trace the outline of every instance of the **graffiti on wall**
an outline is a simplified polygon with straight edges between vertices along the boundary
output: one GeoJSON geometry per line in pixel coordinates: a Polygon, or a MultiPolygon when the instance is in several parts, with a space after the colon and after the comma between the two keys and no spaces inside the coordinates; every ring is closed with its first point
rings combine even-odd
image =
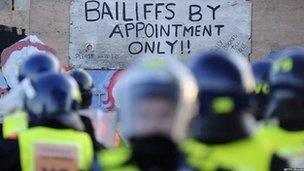
{"type": "Polygon", "coordinates": [[[106,112],[114,110],[115,106],[115,100],[113,94],[113,89],[120,76],[122,72],[122,70],[86,70],[89,72],[93,79],[94,83],[94,92],[92,108],[99,108],[106,112]]]}
{"type": "MultiPolygon", "coordinates": [[[[1,54],[0,63],[0,98],[7,92],[9,87],[12,88],[17,84],[17,77],[20,64],[29,56],[35,53],[46,53],[54,55],[56,54],[55,50],[44,44],[38,37],[33,35],[25,37],[23,30],[20,35],[17,28],[5,28],[0,26],[0,31],[7,33],[5,38],[1,37],[3,40],[0,41],[0,50],[1,54]]],[[[118,80],[119,76],[122,72],[121,70],[87,70],[93,78],[95,84],[92,108],[102,109],[104,111],[110,111],[114,110],[115,106],[115,101],[113,95],[113,88],[118,80]]]]}
{"type": "Polygon", "coordinates": [[[17,77],[20,65],[26,58],[36,53],[46,53],[55,56],[55,50],[49,47],[36,37],[37,36],[32,36],[32,35],[18,41],[12,45],[2,51],[1,57],[0,68],[1,66],[2,75],[8,87],[13,88],[18,82],[17,77]]]}

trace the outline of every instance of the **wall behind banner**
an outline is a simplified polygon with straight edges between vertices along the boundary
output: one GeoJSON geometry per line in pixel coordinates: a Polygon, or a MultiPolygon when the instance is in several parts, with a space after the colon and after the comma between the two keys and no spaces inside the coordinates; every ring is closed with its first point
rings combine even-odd
{"type": "MultiPolygon", "coordinates": [[[[275,50],[294,45],[304,45],[304,22],[302,22],[302,16],[304,16],[304,0],[262,0],[251,0],[253,3],[252,38],[252,54],[249,56],[252,61],[263,57],[267,53],[272,50],[275,50]]],[[[41,39],[47,44],[55,49],[62,63],[67,65],[68,61],[69,28],[69,10],[70,0],[14,0],[14,8],[10,4],[7,8],[11,10],[12,8],[16,11],[4,11],[0,12],[0,24],[17,27],[28,28],[27,32],[37,35],[41,39]]],[[[11,0],[5,0],[9,5],[11,0]]],[[[0,9],[5,9],[2,6],[0,9]]]]}

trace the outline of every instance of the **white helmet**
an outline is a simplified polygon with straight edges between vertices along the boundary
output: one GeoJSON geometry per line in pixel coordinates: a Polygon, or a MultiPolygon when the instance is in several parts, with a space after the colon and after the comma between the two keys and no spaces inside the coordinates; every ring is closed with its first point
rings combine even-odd
{"type": "Polygon", "coordinates": [[[176,141],[182,140],[185,137],[189,123],[193,116],[198,89],[195,79],[184,65],[178,61],[170,57],[163,58],[159,57],[146,57],[126,71],[118,82],[114,90],[114,94],[121,120],[122,132],[126,138],[135,137],[143,137],[157,135],[161,135],[169,137],[176,141]]]}

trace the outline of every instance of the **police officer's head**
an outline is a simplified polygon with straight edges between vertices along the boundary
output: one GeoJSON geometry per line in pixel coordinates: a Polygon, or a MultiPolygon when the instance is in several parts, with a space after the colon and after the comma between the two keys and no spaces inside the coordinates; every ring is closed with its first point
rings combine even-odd
{"type": "Polygon", "coordinates": [[[258,61],[252,64],[252,67],[256,83],[256,86],[255,91],[253,97],[253,99],[256,105],[257,105],[255,111],[254,109],[254,114],[257,119],[260,120],[264,118],[265,109],[266,109],[268,102],[268,97],[270,89],[269,86],[269,76],[271,69],[272,63],[271,61],[266,59],[267,60],[264,60],[258,61]]]}
{"type": "Polygon", "coordinates": [[[294,46],[292,47],[288,47],[284,49],[270,52],[267,56],[266,58],[272,61],[275,61],[281,58],[281,57],[285,57],[286,55],[287,54],[296,52],[299,53],[303,53],[304,51],[304,47],[298,46],[294,46]]]}
{"type": "Polygon", "coordinates": [[[82,102],[81,107],[83,109],[88,108],[91,104],[92,100],[92,96],[93,82],[92,77],[86,71],[81,69],[76,69],[78,70],[73,70],[69,72],[69,76],[70,74],[76,81],[77,82],[80,89],[81,94],[82,98],[82,102]]]}
{"type": "Polygon", "coordinates": [[[71,113],[72,108],[74,104],[73,104],[76,98],[79,103],[81,102],[81,97],[78,86],[74,79],[67,75],[58,74],[54,73],[46,73],[34,78],[27,86],[25,92],[25,108],[32,118],[36,119],[50,122],[59,123],[69,128],[82,129],[82,124],[77,115],[71,113]]]}
{"type": "Polygon", "coordinates": [[[50,72],[56,73],[60,72],[60,65],[58,60],[54,57],[48,55],[46,54],[40,53],[29,57],[29,58],[26,59],[20,67],[19,70],[19,72],[18,79],[20,83],[24,78],[34,79],[33,78],[43,73],[50,72]]]}
{"type": "Polygon", "coordinates": [[[295,118],[293,119],[299,119],[304,118],[304,98],[303,100],[304,92],[304,53],[299,51],[291,51],[288,53],[284,53],[285,57],[282,57],[274,63],[271,72],[270,76],[270,80],[271,100],[268,107],[267,114],[270,117],[276,117],[282,120],[295,118]]]}
{"type": "Polygon", "coordinates": [[[225,52],[218,50],[211,50],[200,54],[192,61],[190,67],[199,84],[199,114],[193,121],[193,136],[199,139],[203,137],[210,139],[218,139],[219,141],[226,136],[237,136],[237,124],[242,121],[245,112],[250,107],[250,94],[253,93],[255,86],[254,78],[249,64],[244,58],[234,54],[225,52]],[[225,128],[226,124],[231,125],[225,128]],[[234,128],[231,130],[227,129],[229,128],[234,128]],[[230,122],[236,123],[235,125],[230,122]]]}
{"type": "Polygon", "coordinates": [[[188,123],[192,116],[192,111],[197,92],[195,80],[187,69],[180,63],[172,58],[167,57],[163,58],[149,57],[151,58],[145,58],[141,61],[126,71],[118,82],[114,90],[114,94],[122,122],[122,127],[124,135],[128,138],[165,137],[176,140],[179,140],[184,137],[188,123]]]}

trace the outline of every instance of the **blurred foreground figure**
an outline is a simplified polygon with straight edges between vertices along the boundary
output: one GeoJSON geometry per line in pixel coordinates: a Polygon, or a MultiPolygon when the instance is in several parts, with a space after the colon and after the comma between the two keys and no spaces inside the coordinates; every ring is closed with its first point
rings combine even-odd
{"type": "MultiPolygon", "coordinates": [[[[39,53],[31,56],[26,59],[21,65],[19,69],[19,73],[18,78],[19,84],[9,91],[9,93],[0,99],[0,112],[5,115],[0,118],[1,128],[1,134],[3,133],[4,138],[8,138],[10,136],[15,136],[16,133],[22,130],[26,129],[27,126],[26,113],[22,112],[24,105],[25,92],[29,85],[31,80],[44,73],[52,72],[53,73],[57,73],[60,71],[60,67],[59,62],[56,58],[43,53],[39,53]],[[20,127],[11,128],[10,125],[15,125],[20,127]],[[2,131],[2,124],[6,129],[2,131]]],[[[32,119],[36,119],[36,116],[31,115],[32,119]]]]}
{"type": "Polygon", "coordinates": [[[84,127],[79,116],[71,112],[75,99],[77,99],[80,104],[81,98],[80,93],[76,82],[71,77],[63,75],[50,73],[42,75],[37,78],[33,79],[31,85],[29,85],[25,91],[25,108],[28,113],[39,116],[37,120],[35,120],[35,127],[32,127],[25,131],[20,133],[18,140],[8,140],[5,144],[1,143],[0,150],[0,166],[1,170],[21,170],[25,171],[42,170],[89,170],[91,167],[93,159],[93,147],[91,139],[89,135],[82,131],[84,127]]]}
{"type": "Polygon", "coordinates": [[[304,117],[304,53],[299,51],[290,51],[284,54],[285,56],[280,57],[273,65],[270,76],[270,100],[266,115],[275,120],[269,123],[259,130],[258,134],[262,141],[271,145],[277,150],[279,155],[287,160],[291,168],[304,168],[304,117]]]}
{"type": "Polygon", "coordinates": [[[255,116],[257,120],[263,120],[265,117],[265,111],[267,107],[268,101],[269,101],[268,96],[270,91],[269,82],[269,76],[271,69],[272,63],[271,61],[266,59],[267,60],[263,60],[253,63],[252,67],[256,83],[256,86],[253,97],[256,107],[256,109],[254,111],[254,116],[255,116]]]}
{"type": "Polygon", "coordinates": [[[115,147],[115,137],[116,119],[116,115],[113,113],[107,113],[100,111],[102,110],[94,109],[90,108],[92,101],[93,81],[92,77],[86,71],[81,69],[69,71],[69,75],[75,79],[78,84],[82,98],[82,102],[79,109],[75,109],[80,116],[84,124],[86,132],[89,133],[92,138],[94,145],[95,151],[106,147],[115,147]]]}
{"type": "Polygon", "coordinates": [[[0,100],[0,111],[2,111],[2,113],[9,114],[9,113],[14,111],[15,110],[19,110],[23,108],[23,104],[24,92],[31,79],[32,79],[43,73],[48,72],[57,72],[57,74],[60,70],[60,68],[59,61],[54,57],[52,57],[46,54],[38,54],[31,56],[25,60],[23,64],[22,63],[19,69],[19,77],[18,75],[19,84],[12,89],[11,89],[9,93],[2,98],[0,100]]]}
{"type": "Polygon", "coordinates": [[[100,163],[104,171],[121,170],[144,171],[166,171],[189,170],[183,161],[183,157],[178,149],[178,144],[185,136],[189,122],[193,115],[194,103],[196,99],[197,89],[195,81],[188,70],[179,62],[171,58],[146,58],[128,70],[122,77],[117,84],[115,95],[121,121],[122,136],[129,142],[129,148],[123,148],[103,151],[100,155],[100,163]]]}
{"type": "Polygon", "coordinates": [[[218,51],[209,51],[197,57],[192,63],[191,68],[199,83],[199,115],[193,120],[192,131],[194,139],[186,142],[183,147],[188,156],[187,161],[198,170],[205,171],[232,170],[245,171],[249,170],[256,171],[281,170],[271,166],[272,161],[277,161],[277,157],[273,157],[270,149],[266,146],[260,143],[256,138],[252,136],[253,132],[252,128],[254,119],[252,115],[248,112],[250,105],[250,94],[255,90],[255,84],[252,72],[248,63],[245,59],[236,55],[218,51]]]}

